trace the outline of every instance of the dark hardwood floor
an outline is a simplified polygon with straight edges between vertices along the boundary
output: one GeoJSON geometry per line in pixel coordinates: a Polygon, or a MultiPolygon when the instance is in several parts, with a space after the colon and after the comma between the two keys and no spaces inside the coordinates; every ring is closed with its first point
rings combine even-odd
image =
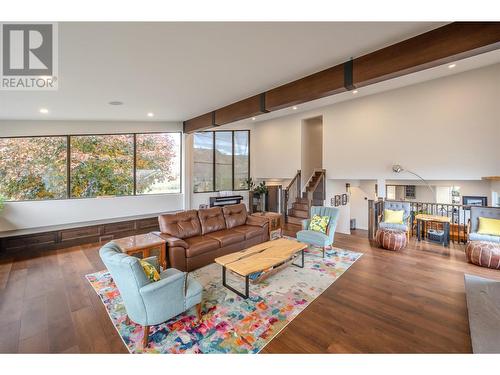
{"type": "MultiPolygon", "coordinates": [[[[500,272],[471,265],[466,262],[463,245],[453,245],[449,248],[423,242],[418,244],[413,238],[407,248],[400,252],[391,252],[370,246],[366,232],[357,230],[353,235],[336,235],[335,246],[364,253],[363,257],[357,262],[264,348],[265,353],[470,353],[471,348],[463,279],[464,272],[500,280],[500,272]]],[[[0,255],[0,353],[127,353],[101,302],[83,276],[105,268],[98,256],[98,244],[59,250],[39,251],[0,255]]],[[[285,233],[294,233],[299,227],[289,225],[285,233]]]]}

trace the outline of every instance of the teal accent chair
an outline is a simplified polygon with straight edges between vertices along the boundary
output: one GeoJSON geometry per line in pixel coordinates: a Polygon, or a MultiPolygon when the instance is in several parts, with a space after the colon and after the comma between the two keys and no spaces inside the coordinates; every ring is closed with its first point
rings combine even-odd
{"type": "Polygon", "coordinates": [[[382,229],[392,229],[401,231],[405,232],[408,241],[410,240],[411,222],[412,221],[411,216],[411,207],[410,202],[392,201],[384,201],[384,209],[396,211],[404,211],[403,218],[403,222],[399,224],[393,223],[386,223],[384,220],[384,216],[383,212],[379,215],[378,222],[378,227],[382,229]]]}
{"type": "Polygon", "coordinates": [[[309,230],[310,219],[302,220],[302,230],[296,233],[296,238],[300,241],[315,246],[323,248],[323,257],[325,257],[325,248],[332,245],[334,241],[334,237],[340,211],[339,209],[334,207],[312,206],[310,210],[310,215],[311,219],[314,215],[325,216],[329,216],[330,218],[326,234],[319,232],[309,230]]]}
{"type": "MultiPolygon", "coordinates": [[[[180,314],[196,305],[198,318],[201,319],[202,286],[197,282],[187,277],[187,273],[171,268],[160,273],[161,280],[154,282],[150,281],[143,269],[138,258],[123,253],[117,243],[109,242],[100,249],[99,253],[102,260],[109,271],[122,297],[128,315],[127,322],[132,321],[144,327],[144,335],[143,344],[145,348],[148,344],[150,325],[158,325],[180,314]]],[[[157,257],[144,258],[160,272],[158,261],[157,257]]]]}
{"type": "Polygon", "coordinates": [[[468,237],[469,241],[486,241],[491,242],[500,243],[500,236],[485,234],[481,234],[477,233],[479,225],[479,219],[480,217],[500,220],[500,208],[496,207],[476,207],[472,206],[470,209],[470,221],[468,227],[468,237]]]}

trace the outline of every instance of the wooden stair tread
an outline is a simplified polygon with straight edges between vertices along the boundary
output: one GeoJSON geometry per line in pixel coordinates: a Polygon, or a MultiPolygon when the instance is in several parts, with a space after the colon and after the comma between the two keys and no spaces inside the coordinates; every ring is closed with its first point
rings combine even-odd
{"type": "Polygon", "coordinates": [[[288,223],[299,225],[302,225],[302,220],[305,220],[302,218],[300,218],[288,215],[288,223]]]}

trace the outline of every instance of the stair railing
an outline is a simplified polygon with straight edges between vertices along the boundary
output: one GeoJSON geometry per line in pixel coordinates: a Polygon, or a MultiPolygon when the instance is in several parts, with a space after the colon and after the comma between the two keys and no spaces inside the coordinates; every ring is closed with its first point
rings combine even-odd
{"type": "Polygon", "coordinates": [[[326,171],[323,169],[319,169],[321,170],[315,170],[310,178],[309,178],[305,193],[307,194],[308,206],[309,208],[316,202],[322,205],[324,200],[326,199],[326,178],[325,180],[326,171]],[[309,183],[318,171],[321,172],[319,176],[312,187],[310,189],[308,186],[309,183]]]}
{"type": "Polygon", "coordinates": [[[283,191],[284,198],[283,199],[284,204],[283,205],[283,213],[286,224],[288,221],[288,212],[291,207],[293,202],[295,202],[296,198],[301,196],[301,170],[297,170],[297,172],[288,185],[283,191]]]}

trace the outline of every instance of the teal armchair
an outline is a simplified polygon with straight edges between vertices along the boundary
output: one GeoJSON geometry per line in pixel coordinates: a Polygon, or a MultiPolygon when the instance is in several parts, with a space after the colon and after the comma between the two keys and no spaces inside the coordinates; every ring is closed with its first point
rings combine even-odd
{"type": "Polygon", "coordinates": [[[309,230],[310,219],[302,220],[302,230],[298,232],[296,236],[299,241],[310,244],[314,246],[321,247],[323,250],[323,257],[325,257],[325,251],[326,247],[331,246],[334,241],[335,231],[337,224],[340,211],[339,209],[334,207],[312,206],[310,210],[310,218],[315,215],[324,216],[329,216],[330,218],[326,234],[319,232],[309,230]]]}
{"type": "Polygon", "coordinates": [[[154,282],[150,281],[143,270],[139,259],[123,253],[117,243],[109,242],[100,249],[99,254],[110,273],[122,297],[129,319],[138,324],[144,326],[144,335],[143,344],[145,348],[148,344],[150,325],[157,325],[171,319],[196,305],[198,318],[201,319],[202,286],[197,282],[187,277],[187,273],[171,268],[161,272],[159,266],[157,257],[153,257],[144,259],[154,266],[160,273],[161,280],[154,282]]]}

